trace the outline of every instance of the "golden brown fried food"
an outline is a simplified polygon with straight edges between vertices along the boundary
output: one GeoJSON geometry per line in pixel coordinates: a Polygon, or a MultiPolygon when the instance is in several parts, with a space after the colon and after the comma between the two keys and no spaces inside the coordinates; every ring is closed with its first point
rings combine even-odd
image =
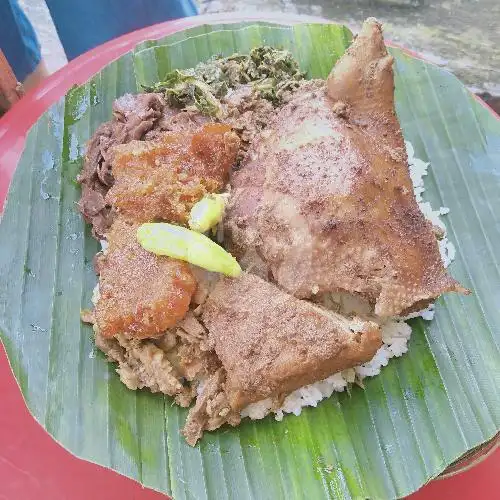
{"type": "Polygon", "coordinates": [[[249,258],[257,269],[298,297],[307,298],[317,293],[342,291],[357,294],[371,302],[378,316],[392,316],[420,307],[447,291],[467,292],[444,269],[431,223],[424,218],[414,197],[403,138],[394,108],[392,59],[385,48],[380,24],[370,18],[352,45],[335,66],[325,86],[323,82],[306,83],[277,114],[266,130],[252,143],[247,161],[232,179],[232,198],[224,225],[228,230],[227,246],[238,259],[249,258]]]}
{"type": "Polygon", "coordinates": [[[166,132],[155,141],[133,141],[114,148],[113,173],[116,182],[106,195],[106,202],[112,205],[117,212],[128,220],[136,222],[148,222],[159,220],[183,224],[187,222],[192,206],[206,194],[216,192],[223,188],[227,180],[228,173],[236,158],[239,146],[239,140],[228,125],[211,123],[205,125],[195,132],[166,132]]]}
{"type": "Polygon", "coordinates": [[[158,336],[185,316],[192,296],[196,287],[196,282],[187,263],[165,257],[157,256],[143,249],[138,243],[135,235],[137,227],[117,218],[107,235],[109,245],[104,255],[99,262],[100,279],[99,284],[100,295],[95,308],[95,318],[99,333],[106,338],[120,333],[137,338],[142,338],[158,336]]]}
{"type": "Polygon", "coordinates": [[[209,333],[209,340],[212,344],[227,373],[225,389],[231,407],[237,411],[252,402],[289,393],[300,387],[323,379],[342,370],[361,364],[371,359],[382,344],[380,329],[377,324],[357,318],[351,319],[320,308],[307,301],[300,300],[280,290],[274,285],[246,272],[237,279],[221,278],[205,303],[202,315],[203,322],[209,333]]]}

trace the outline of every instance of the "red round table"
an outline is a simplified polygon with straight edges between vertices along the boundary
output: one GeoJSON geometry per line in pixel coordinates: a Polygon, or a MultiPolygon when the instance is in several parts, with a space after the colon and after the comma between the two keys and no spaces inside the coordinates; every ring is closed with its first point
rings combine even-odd
{"type": "MultiPolygon", "coordinates": [[[[28,412],[9,366],[4,349],[0,346],[0,499],[15,500],[61,499],[82,500],[90,498],[112,500],[160,500],[166,496],[143,488],[133,481],[101,467],[76,458],[59,446],[36,422],[28,412]]],[[[65,94],[72,85],[83,83],[107,64],[133,48],[138,43],[147,39],[156,39],[183,29],[205,23],[240,22],[248,20],[262,20],[289,23],[304,21],[325,21],[314,18],[278,15],[247,15],[243,18],[228,14],[222,14],[183,19],[160,24],[137,31],[109,42],[79,57],[48,78],[42,85],[29,93],[0,120],[0,213],[8,189],[8,185],[23,148],[25,136],[29,129],[49,106],[65,94]]],[[[411,500],[451,499],[468,500],[498,498],[500,487],[500,448],[481,463],[467,471],[446,479],[434,481],[412,496],[411,500]]]]}

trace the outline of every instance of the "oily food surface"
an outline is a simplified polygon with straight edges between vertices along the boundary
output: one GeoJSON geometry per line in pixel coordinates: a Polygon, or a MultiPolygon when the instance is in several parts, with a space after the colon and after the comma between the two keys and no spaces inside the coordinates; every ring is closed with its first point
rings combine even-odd
{"type": "Polygon", "coordinates": [[[232,178],[232,197],[225,222],[228,233],[226,243],[239,259],[249,259],[248,265],[255,265],[286,290],[300,298],[308,298],[317,293],[344,291],[360,295],[374,304],[376,315],[387,317],[405,313],[415,307],[421,308],[446,291],[465,291],[444,269],[432,225],[423,216],[414,197],[403,139],[394,109],[392,61],[385,48],[380,27],[376,22],[367,22],[357,39],[335,66],[325,85],[316,83],[305,84],[273,118],[266,129],[252,144],[242,168],[232,178]]]}
{"type": "Polygon", "coordinates": [[[165,104],[171,94],[146,94],[150,97],[124,96],[115,108],[115,118],[94,136],[80,180],[83,186],[81,210],[94,225],[94,234],[106,236],[109,246],[98,262],[101,290],[95,313],[97,343],[118,364],[121,380],[131,389],[146,387],[175,397],[177,403],[185,407],[195,398],[183,432],[189,444],[194,445],[204,432],[225,424],[238,425],[243,407],[266,399],[277,408],[289,392],[373,359],[382,343],[380,326],[370,321],[338,315],[302,298],[320,301],[322,293],[345,292],[370,303],[379,319],[423,306],[446,290],[464,291],[443,269],[433,228],[422,215],[414,198],[402,136],[394,111],[392,61],[383,44],[380,25],[369,19],[358,37],[326,81],[303,82],[281,95],[279,109],[255,93],[254,86],[238,84],[222,97],[211,123],[192,109],[176,110],[165,104]],[[203,276],[178,261],[146,253],[136,242],[135,229],[139,223],[161,221],[185,224],[192,205],[207,193],[221,191],[230,173],[231,181],[230,201],[222,227],[226,230],[225,244],[247,266],[247,273],[235,280],[203,276]]]}
{"type": "MultiPolygon", "coordinates": [[[[196,131],[204,124],[213,120],[209,117],[202,114],[196,109],[181,109],[172,107],[167,104],[163,95],[158,93],[136,94],[127,94],[117,99],[113,104],[113,119],[100,126],[89,141],[82,171],[77,178],[83,188],[78,207],[86,221],[92,225],[94,237],[102,238],[111,225],[114,215],[110,201],[106,199],[106,195],[115,182],[112,169],[115,147],[134,141],[152,141],[162,138],[165,132],[183,133],[196,131]]],[[[241,139],[240,149],[237,158],[238,162],[243,159],[250,143],[257,133],[265,127],[270,117],[275,111],[271,102],[256,95],[250,84],[244,84],[228,93],[221,101],[224,111],[224,122],[230,125],[241,139]]]]}
{"type": "Polygon", "coordinates": [[[214,124],[205,124],[192,134],[167,132],[154,141],[134,141],[115,147],[113,166],[114,183],[106,196],[106,202],[114,208],[118,214],[130,221],[145,222],[160,220],[183,224],[187,223],[190,211],[194,204],[206,194],[220,191],[227,180],[228,173],[234,162],[239,148],[239,140],[228,125],[214,124]]]}
{"type": "Polygon", "coordinates": [[[114,184],[106,196],[112,208],[113,222],[105,234],[109,247],[99,262],[98,269],[100,276],[100,295],[96,305],[95,315],[100,334],[107,337],[122,333],[137,338],[152,337],[160,335],[185,315],[196,286],[196,282],[187,264],[167,257],[159,257],[143,249],[137,241],[136,232],[140,223],[161,220],[173,222],[187,222],[191,207],[208,192],[215,192],[221,189],[227,180],[228,171],[234,162],[238,151],[239,139],[225,124],[206,124],[194,132],[166,132],[154,141],[134,141],[115,147],[113,161],[114,184]]]}
{"type": "Polygon", "coordinates": [[[176,131],[190,130],[200,125],[199,120],[205,121],[204,117],[167,108],[161,94],[139,94],[134,96],[127,94],[117,99],[113,104],[113,119],[102,124],[96,131],[88,143],[82,171],[77,178],[82,187],[82,193],[78,206],[86,221],[92,225],[94,235],[101,239],[113,221],[112,207],[105,201],[105,196],[114,182],[112,167],[114,146],[127,143],[133,140],[140,140],[152,138],[157,131],[171,130],[176,131]]]}
{"type": "Polygon", "coordinates": [[[209,339],[227,373],[226,391],[232,408],[240,410],[252,402],[286,393],[372,358],[382,343],[379,325],[356,318],[351,320],[318,307],[309,302],[296,299],[255,275],[244,273],[239,279],[221,278],[205,303],[202,315],[203,322],[209,332],[209,339]]]}
{"type": "Polygon", "coordinates": [[[183,262],[165,257],[159,257],[143,249],[136,240],[135,234],[137,227],[118,218],[107,235],[108,247],[105,254],[98,259],[99,283],[99,297],[95,309],[96,323],[101,336],[108,337],[123,333],[139,338],[161,335],[185,316],[193,293],[196,287],[196,282],[187,264],[183,262]]]}

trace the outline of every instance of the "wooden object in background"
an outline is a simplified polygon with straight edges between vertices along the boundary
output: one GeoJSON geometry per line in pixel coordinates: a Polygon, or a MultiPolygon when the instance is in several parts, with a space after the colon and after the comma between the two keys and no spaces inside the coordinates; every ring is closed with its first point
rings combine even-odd
{"type": "Polygon", "coordinates": [[[22,95],[22,89],[21,85],[17,80],[13,71],[2,50],[0,48],[0,113],[2,114],[18,101],[22,95]]]}

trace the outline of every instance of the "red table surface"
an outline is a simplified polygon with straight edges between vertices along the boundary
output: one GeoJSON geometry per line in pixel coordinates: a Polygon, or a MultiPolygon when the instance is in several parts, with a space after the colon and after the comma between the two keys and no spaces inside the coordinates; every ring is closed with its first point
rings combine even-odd
{"type": "MultiPolygon", "coordinates": [[[[90,498],[112,500],[159,500],[166,497],[142,487],[137,483],[102,467],[77,459],[55,442],[36,422],[29,413],[10,369],[3,347],[0,348],[0,499],[17,500],[46,499],[56,500],[61,499],[81,500],[90,498]]],[[[139,42],[149,39],[155,39],[183,29],[205,23],[238,22],[250,20],[261,20],[291,23],[309,21],[325,21],[317,18],[292,16],[280,14],[239,16],[231,14],[218,14],[167,22],[134,32],[107,43],[79,57],[50,77],[38,88],[29,93],[0,120],[0,212],[2,207],[11,177],[22,151],[26,134],[31,126],[48,107],[67,92],[72,85],[83,83],[107,64],[133,48],[139,42]]],[[[410,497],[412,500],[451,499],[469,500],[500,498],[500,448],[492,455],[475,467],[451,478],[432,482],[410,497]]]]}

